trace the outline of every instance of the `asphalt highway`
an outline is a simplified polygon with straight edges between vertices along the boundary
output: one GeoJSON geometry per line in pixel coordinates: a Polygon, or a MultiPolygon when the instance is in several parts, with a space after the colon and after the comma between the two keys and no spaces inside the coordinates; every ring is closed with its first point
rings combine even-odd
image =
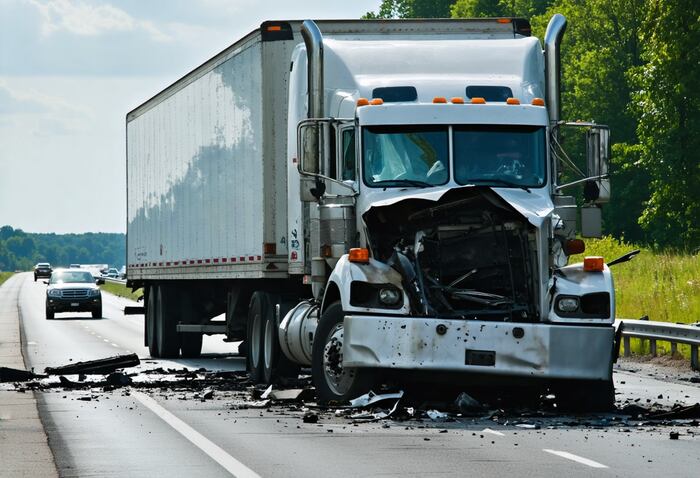
{"type": "MultiPolygon", "coordinates": [[[[461,418],[446,423],[427,420],[391,421],[357,424],[331,414],[323,415],[318,423],[303,423],[301,412],[250,408],[238,409],[226,398],[205,401],[161,390],[154,391],[118,389],[110,393],[53,389],[35,392],[39,411],[60,476],[147,476],[151,477],[218,476],[512,476],[516,477],[651,476],[697,477],[700,469],[700,428],[689,424],[649,425],[642,423],[615,425],[617,418],[597,417],[571,419],[561,416],[535,428],[525,423],[500,424],[488,419],[461,418]],[[668,438],[672,430],[680,433],[678,440],[668,438]]],[[[223,342],[220,336],[205,337],[202,359],[190,360],[152,360],[143,344],[143,316],[123,316],[123,307],[132,302],[103,293],[103,319],[92,319],[89,314],[58,314],[55,320],[44,319],[45,284],[33,281],[31,274],[18,274],[9,280],[21,284],[16,297],[1,293],[2,300],[18,300],[26,364],[34,369],[134,352],[144,361],[141,367],[203,367],[210,370],[244,370],[244,359],[233,354],[235,346],[223,342]]],[[[618,399],[692,404],[700,401],[700,388],[695,384],[665,382],[637,373],[615,371],[618,399]]]]}

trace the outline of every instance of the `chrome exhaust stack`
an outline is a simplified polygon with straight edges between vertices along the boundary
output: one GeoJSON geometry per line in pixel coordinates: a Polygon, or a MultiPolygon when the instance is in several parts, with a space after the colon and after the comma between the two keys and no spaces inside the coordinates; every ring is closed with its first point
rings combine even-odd
{"type": "Polygon", "coordinates": [[[555,124],[560,120],[561,114],[561,70],[560,49],[561,41],[567,25],[567,19],[561,14],[555,14],[550,20],[545,34],[544,41],[545,69],[546,93],[546,105],[548,109],[550,123],[555,124]]]}
{"type": "MultiPolygon", "coordinates": [[[[323,38],[320,30],[314,21],[310,20],[305,20],[301,27],[301,33],[305,44],[307,57],[308,106],[307,118],[324,118],[324,100],[323,49],[323,38]]],[[[320,167],[318,155],[312,155],[308,168],[311,172],[318,173],[320,167]]],[[[320,139],[317,127],[311,140],[317,151],[320,139]]]]}

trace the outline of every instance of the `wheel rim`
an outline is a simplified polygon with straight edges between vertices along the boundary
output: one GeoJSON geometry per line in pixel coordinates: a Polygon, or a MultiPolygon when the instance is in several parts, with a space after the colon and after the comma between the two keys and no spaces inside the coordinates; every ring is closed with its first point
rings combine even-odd
{"type": "Polygon", "coordinates": [[[251,357],[252,367],[258,367],[260,356],[261,334],[260,314],[256,313],[253,319],[252,328],[251,340],[252,344],[249,344],[251,357]]]}
{"type": "Polygon", "coordinates": [[[264,364],[266,369],[269,370],[272,368],[273,354],[273,328],[271,320],[267,320],[265,324],[264,339],[264,352],[263,350],[264,364]]]}
{"type": "Polygon", "coordinates": [[[355,370],[342,367],[343,357],[342,351],[343,343],[343,323],[338,323],[330,331],[324,347],[323,356],[323,372],[326,383],[331,391],[336,395],[343,395],[348,392],[355,378],[355,370]]]}

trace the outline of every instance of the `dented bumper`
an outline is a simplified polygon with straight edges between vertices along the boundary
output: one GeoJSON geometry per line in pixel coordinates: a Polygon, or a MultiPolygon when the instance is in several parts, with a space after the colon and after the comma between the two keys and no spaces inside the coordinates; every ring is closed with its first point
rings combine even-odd
{"type": "Polygon", "coordinates": [[[350,367],[427,370],[488,374],[492,375],[552,379],[610,380],[614,335],[613,326],[588,326],[449,320],[427,318],[347,315],[344,322],[343,365],[350,367]]]}

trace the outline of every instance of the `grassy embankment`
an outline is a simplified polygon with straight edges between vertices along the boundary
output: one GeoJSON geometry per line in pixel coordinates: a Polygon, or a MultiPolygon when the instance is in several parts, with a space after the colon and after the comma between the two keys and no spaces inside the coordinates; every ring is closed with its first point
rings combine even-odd
{"type": "MultiPolygon", "coordinates": [[[[684,255],[657,252],[618,241],[609,237],[598,240],[586,240],[586,250],[584,255],[592,255],[603,256],[607,262],[617,258],[634,249],[641,249],[641,253],[630,261],[612,267],[616,293],[616,316],[620,318],[637,319],[647,314],[650,320],[677,323],[687,323],[700,322],[700,254],[684,255]]],[[[633,339],[631,347],[633,353],[649,354],[649,342],[633,339]]],[[[670,353],[670,343],[658,342],[657,349],[659,354],[670,353]]],[[[679,345],[678,350],[684,357],[689,358],[689,346],[679,345]]],[[[583,261],[583,255],[572,257],[571,263],[583,261]]]]}
{"type": "Polygon", "coordinates": [[[106,292],[133,300],[136,300],[143,295],[143,289],[138,289],[134,292],[131,291],[131,289],[122,284],[108,282],[107,282],[99,287],[106,292]]]}
{"type": "Polygon", "coordinates": [[[15,273],[12,272],[0,272],[0,285],[1,285],[15,273]]]}

